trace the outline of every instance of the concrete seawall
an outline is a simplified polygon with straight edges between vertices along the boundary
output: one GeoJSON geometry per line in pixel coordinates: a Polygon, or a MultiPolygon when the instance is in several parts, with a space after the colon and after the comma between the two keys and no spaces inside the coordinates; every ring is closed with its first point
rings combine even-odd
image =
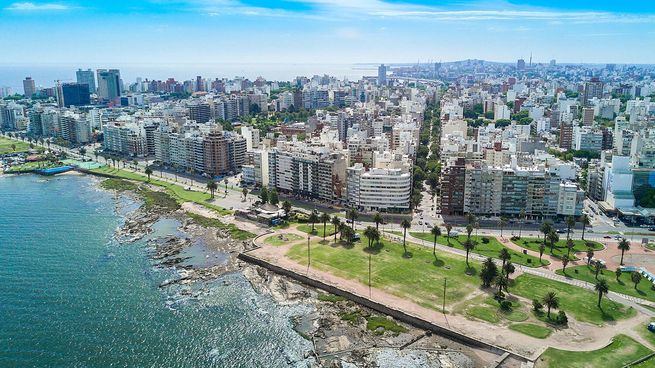
{"type": "Polygon", "coordinates": [[[507,353],[514,358],[522,362],[531,362],[531,359],[499,347],[470,337],[444,327],[437,325],[418,317],[371,300],[367,298],[311,278],[278,266],[267,261],[244,252],[239,254],[238,258],[246,262],[263,267],[271,271],[291,278],[302,283],[348,299],[354,302],[383,314],[388,315],[398,320],[424,330],[430,331],[439,335],[444,336],[460,343],[496,354],[500,356],[507,353]]]}

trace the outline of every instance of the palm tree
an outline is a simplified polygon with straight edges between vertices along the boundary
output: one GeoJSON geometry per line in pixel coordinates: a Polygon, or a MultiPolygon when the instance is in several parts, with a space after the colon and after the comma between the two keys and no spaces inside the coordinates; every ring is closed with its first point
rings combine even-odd
{"type": "Polygon", "coordinates": [[[509,262],[507,262],[503,268],[503,271],[507,280],[509,287],[509,276],[515,272],[515,267],[511,261],[509,262]]]}
{"type": "Polygon", "coordinates": [[[544,241],[545,242],[548,235],[552,230],[552,226],[550,222],[547,221],[543,223],[540,228],[540,232],[543,233],[544,241]]]}
{"type": "Polygon", "coordinates": [[[475,247],[475,243],[467,239],[464,243],[463,245],[466,252],[466,260],[467,268],[469,265],[469,254],[475,247]]]}
{"type": "Polygon", "coordinates": [[[368,248],[370,249],[372,245],[372,243],[376,230],[374,227],[369,226],[364,230],[363,234],[367,237],[368,243],[368,248]]]}
{"type": "Polygon", "coordinates": [[[242,191],[243,199],[244,197],[243,201],[246,202],[247,198],[247,196],[249,192],[247,188],[243,188],[242,191]]]}
{"type": "Polygon", "coordinates": [[[619,242],[618,247],[619,250],[621,250],[621,256],[620,265],[623,265],[624,255],[625,252],[630,250],[630,243],[626,238],[622,238],[619,242]]]}
{"type": "Polygon", "coordinates": [[[590,225],[590,221],[589,217],[585,214],[584,214],[580,217],[580,221],[582,225],[582,232],[581,239],[584,240],[586,226],[590,225]]]}
{"type": "Polygon", "coordinates": [[[314,212],[312,212],[309,216],[308,221],[312,224],[312,228],[311,232],[314,233],[315,231],[315,223],[319,221],[318,215],[314,212]]]}
{"type": "Polygon", "coordinates": [[[616,277],[617,283],[620,282],[620,278],[622,274],[622,271],[620,267],[617,267],[615,271],[615,275],[616,277]]]}
{"type": "Polygon", "coordinates": [[[465,217],[469,225],[474,223],[476,218],[475,219],[475,215],[471,213],[467,213],[465,217]]]}
{"type": "Polygon", "coordinates": [[[452,229],[453,226],[450,224],[445,224],[445,227],[447,231],[446,234],[447,242],[450,247],[450,236],[452,229]]]}
{"type": "Polygon", "coordinates": [[[499,218],[499,223],[501,234],[500,233],[502,239],[503,236],[503,230],[505,225],[507,224],[508,220],[505,216],[501,216],[500,220],[499,218]]]}
{"type": "Polygon", "coordinates": [[[354,234],[354,228],[355,222],[359,215],[358,215],[357,211],[354,208],[349,210],[347,216],[352,222],[351,226],[354,234]]]}
{"type": "Polygon", "coordinates": [[[609,290],[609,286],[606,280],[602,278],[597,281],[595,285],[595,289],[598,293],[598,307],[601,308],[601,301],[603,294],[607,294],[609,290]]]}
{"type": "Polygon", "coordinates": [[[601,262],[599,261],[595,261],[594,263],[594,267],[595,279],[598,280],[598,277],[601,271],[602,271],[602,267],[603,267],[601,262]]]}
{"type": "Polygon", "coordinates": [[[373,219],[376,225],[376,229],[380,230],[379,229],[379,224],[383,223],[384,221],[383,217],[382,216],[378,211],[374,216],[373,219]]]}
{"type": "MultiPolygon", "coordinates": [[[[285,213],[285,217],[286,215],[288,218],[290,211],[291,213],[292,206],[290,202],[285,200],[282,204],[282,207],[285,213]]],[[[336,233],[336,228],[335,231],[336,233]]]]}
{"type": "Polygon", "coordinates": [[[206,184],[207,189],[210,191],[210,197],[213,198],[214,198],[214,192],[218,187],[217,183],[213,180],[209,180],[206,184]]]}
{"type": "Polygon", "coordinates": [[[526,213],[524,209],[521,209],[519,215],[519,233],[518,237],[521,238],[522,233],[522,229],[525,217],[526,217],[526,213]]]}
{"type": "Polygon", "coordinates": [[[546,246],[544,243],[541,243],[539,246],[539,253],[540,255],[539,258],[541,264],[543,254],[545,250],[546,246]]]}
{"type": "Polygon", "coordinates": [[[632,282],[635,284],[635,290],[636,290],[638,285],[642,279],[642,274],[638,272],[634,271],[636,272],[632,272],[631,277],[632,282]]]}
{"type": "Polygon", "coordinates": [[[341,221],[340,218],[335,215],[335,216],[332,217],[331,222],[334,226],[334,231],[335,229],[334,236],[334,241],[336,244],[336,239],[339,227],[341,225],[341,221]]]}
{"type": "Polygon", "coordinates": [[[378,245],[381,237],[381,234],[379,230],[375,229],[374,230],[372,234],[372,243],[378,243],[378,245]]]}
{"type": "Polygon", "coordinates": [[[408,230],[411,226],[411,222],[407,219],[404,219],[400,224],[403,229],[403,243],[404,253],[407,254],[406,243],[406,238],[407,228],[408,230]]]}
{"type": "Polygon", "coordinates": [[[569,258],[567,257],[568,258],[563,258],[562,260],[563,270],[562,268],[564,274],[565,272],[566,274],[566,266],[567,266],[569,262],[569,258]]]}
{"type": "Polygon", "coordinates": [[[323,238],[325,241],[326,234],[326,230],[327,222],[331,219],[330,215],[326,213],[322,213],[320,217],[320,221],[323,222],[324,228],[323,227],[324,232],[323,234],[323,238]]]}
{"type": "Polygon", "coordinates": [[[553,252],[553,248],[555,245],[559,240],[559,235],[553,230],[551,230],[548,234],[548,240],[550,243],[550,247],[551,255],[553,252]]]}
{"type": "Polygon", "coordinates": [[[507,287],[508,283],[506,278],[502,275],[498,275],[494,281],[495,285],[498,286],[498,293],[501,293],[503,289],[507,289],[507,287]]]}
{"type": "Polygon", "coordinates": [[[575,218],[572,216],[568,216],[566,220],[567,228],[567,240],[571,238],[570,237],[571,228],[575,226],[575,218]]]}
{"type": "Polygon", "coordinates": [[[151,173],[152,175],[153,171],[151,167],[150,166],[146,166],[145,171],[146,176],[147,174],[148,180],[149,181],[150,181],[151,173]]]}
{"type": "Polygon", "coordinates": [[[504,268],[507,261],[511,258],[511,254],[509,253],[508,249],[503,247],[500,251],[499,254],[499,259],[503,260],[502,261],[502,268],[504,268]]]}
{"type": "Polygon", "coordinates": [[[436,255],[436,245],[438,236],[442,235],[441,234],[441,231],[438,225],[435,224],[430,231],[433,236],[434,236],[433,243],[433,254],[436,255]]]}
{"type": "Polygon", "coordinates": [[[594,256],[594,252],[593,248],[589,247],[586,254],[587,256],[587,260],[588,266],[589,266],[594,256]]]}
{"type": "Polygon", "coordinates": [[[549,319],[550,318],[550,314],[552,308],[557,309],[559,306],[559,300],[555,292],[551,291],[550,291],[542,298],[542,302],[547,308],[547,315],[549,319]]]}
{"type": "MultiPolygon", "coordinates": [[[[227,197],[228,189],[228,180],[226,177],[224,180],[225,188],[225,193],[227,197]]],[[[277,204],[276,202],[275,204],[277,204]]]]}
{"type": "Polygon", "coordinates": [[[569,259],[571,250],[575,247],[575,245],[572,239],[568,239],[567,242],[567,259],[568,257],[569,259]]]}
{"type": "Polygon", "coordinates": [[[471,224],[467,224],[466,229],[467,235],[467,239],[470,240],[471,238],[471,234],[473,230],[473,226],[471,224]]]}

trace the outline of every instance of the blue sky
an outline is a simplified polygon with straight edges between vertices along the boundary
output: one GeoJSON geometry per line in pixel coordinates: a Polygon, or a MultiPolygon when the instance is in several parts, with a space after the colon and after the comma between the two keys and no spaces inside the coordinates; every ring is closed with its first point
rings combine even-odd
{"type": "Polygon", "coordinates": [[[578,62],[655,63],[655,1],[586,1],[538,0],[528,1],[506,0],[475,1],[381,0],[139,0],[12,1],[0,0],[0,48],[2,52],[0,63],[10,64],[31,63],[181,63],[382,63],[440,60],[447,61],[474,58],[499,61],[511,61],[534,54],[534,61],[545,62],[554,58],[561,62],[578,62]]]}

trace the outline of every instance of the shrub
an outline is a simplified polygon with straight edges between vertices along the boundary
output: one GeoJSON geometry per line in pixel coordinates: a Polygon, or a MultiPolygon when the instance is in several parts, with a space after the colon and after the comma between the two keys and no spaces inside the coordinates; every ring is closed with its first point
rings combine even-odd
{"type": "Polygon", "coordinates": [[[512,302],[507,300],[504,300],[500,302],[500,309],[504,311],[510,311],[512,308],[512,302]]]}
{"type": "Polygon", "coordinates": [[[512,241],[516,241],[520,239],[520,237],[516,236],[512,236],[511,239],[512,241]]]}
{"type": "Polygon", "coordinates": [[[557,316],[557,321],[559,324],[566,325],[568,322],[568,317],[567,317],[565,312],[561,310],[560,310],[557,316]]]}
{"type": "Polygon", "coordinates": [[[579,272],[579,270],[578,269],[574,269],[574,273],[578,274],[579,272]]]}
{"type": "Polygon", "coordinates": [[[532,303],[533,309],[534,311],[539,312],[543,309],[543,304],[537,299],[533,299],[532,303]]]}
{"type": "Polygon", "coordinates": [[[487,244],[491,241],[490,240],[488,237],[483,237],[482,239],[482,243],[487,244]]]}

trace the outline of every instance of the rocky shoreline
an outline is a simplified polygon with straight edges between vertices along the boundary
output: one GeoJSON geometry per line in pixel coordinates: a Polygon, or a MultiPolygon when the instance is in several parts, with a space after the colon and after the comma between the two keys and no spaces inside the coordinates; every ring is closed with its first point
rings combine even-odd
{"type": "MultiPolygon", "coordinates": [[[[123,226],[116,231],[114,238],[122,244],[129,244],[142,239],[153,232],[153,227],[162,219],[174,220],[178,225],[175,233],[147,239],[147,242],[155,267],[175,269],[179,277],[165,280],[158,286],[162,288],[218,279],[226,273],[241,272],[259,294],[269,295],[279,305],[302,304],[312,306],[313,313],[295,317],[292,322],[296,331],[312,343],[312,350],[305,353],[307,366],[332,367],[473,367],[484,366],[496,357],[395,321],[388,317],[377,315],[368,309],[338,297],[329,295],[257,266],[240,261],[237,257],[239,253],[255,247],[250,240],[233,240],[225,230],[199,225],[181,209],[174,211],[142,206],[126,216],[123,226]],[[221,261],[214,262],[208,253],[203,260],[186,253],[198,243],[202,244],[200,254],[214,252],[221,261]],[[396,331],[390,331],[385,328],[387,321],[390,326],[398,326],[396,331]],[[377,321],[382,325],[377,327],[368,326],[369,321],[377,321]]],[[[137,196],[135,192],[126,191],[131,196],[137,196]]],[[[266,228],[260,228],[262,234],[266,228]]]]}

